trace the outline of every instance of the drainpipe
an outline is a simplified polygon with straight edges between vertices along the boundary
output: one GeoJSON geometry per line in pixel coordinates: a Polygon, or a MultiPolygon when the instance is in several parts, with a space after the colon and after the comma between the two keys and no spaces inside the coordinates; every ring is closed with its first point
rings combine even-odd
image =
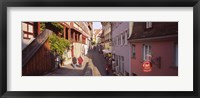
{"type": "MultiPolygon", "coordinates": [[[[131,43],[130,45],[129,41],[127,41],[129,52],[129,59],[128,57],[129,63],[128,61],[129,67],[129,76],[132,76],[131,67],[131,43]]],[[[132,33],[133,29],[133,22],[129,22],[129,36],[126,38],[129,39],[132,33]]]]}

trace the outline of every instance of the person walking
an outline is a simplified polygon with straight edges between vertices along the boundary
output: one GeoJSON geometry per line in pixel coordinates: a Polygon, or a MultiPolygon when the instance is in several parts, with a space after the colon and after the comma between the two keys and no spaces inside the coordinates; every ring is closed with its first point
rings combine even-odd
{"type": "Polygon", "coordinates": [[[109,75],[111,71],[111,65],[108,64],[108,63],[105,65],[106,69],[106,75],[109,75]]]}
{"type": "Polygon", "coordinates": [[[72,67],[75,68],[77,67],[77,59],[78,58],[74,57],[72,59],[72,67]]]}
{"type": "Polygon", "coordinates": [[[55,65],[56,63],[55,68],[60,68],[60,66],[61,60],[59,55],[57,51],[56,54],[55,65]]]}
{"type": "Polygon", "coordinates": [[[82,66],[83,58],[82,59],[81,54],[78,59],[78,63],[79,65],[77,66],[81,67],[82,66]]]}

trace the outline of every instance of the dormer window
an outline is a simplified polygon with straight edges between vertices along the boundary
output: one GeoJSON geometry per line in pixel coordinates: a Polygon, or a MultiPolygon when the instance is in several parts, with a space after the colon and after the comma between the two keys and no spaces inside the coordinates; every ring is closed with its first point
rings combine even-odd
{"type": "Polygon", "coordinates": [[[146,29],[151,28],[152,28],[152,22],[146,22],[146,29]]]}

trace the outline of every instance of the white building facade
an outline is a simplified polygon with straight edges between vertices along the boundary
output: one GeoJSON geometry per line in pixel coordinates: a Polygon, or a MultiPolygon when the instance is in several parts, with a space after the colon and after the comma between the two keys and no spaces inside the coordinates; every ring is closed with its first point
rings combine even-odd
{"type": "Polygon", "coordinates": [[[116,72],[119,75],[124,75],[128,76],[131,75],[130,56],[131,58],[130,51],[130,45],[127,40],[127,39],[129,36],[129,22],[111,22],[111,25],[112,29],[111,27],[112,37],[112,43],[113,47],[112,50],[113,58],[115,61],[115,62],[112,66],[112,67],[116,72]]]}

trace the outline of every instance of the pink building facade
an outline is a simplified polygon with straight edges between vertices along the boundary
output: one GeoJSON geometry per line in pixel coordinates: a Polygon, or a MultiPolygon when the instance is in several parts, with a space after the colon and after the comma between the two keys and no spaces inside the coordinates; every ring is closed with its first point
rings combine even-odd
{"type": "Polygon", "coordinates": [[[129,39],[129,41],[131,45],[130,49],[131,53],[131,69],[132,75],[143,76],[177,76],[178,74],[178,23],[176,22],[135,22],[134,24],[133,22],[133,27],[131,36],[129,39]],[[145,68],[144,67],[144,63],[145,61],[149,61],[151,66],[147,72],[145,68]]]}

